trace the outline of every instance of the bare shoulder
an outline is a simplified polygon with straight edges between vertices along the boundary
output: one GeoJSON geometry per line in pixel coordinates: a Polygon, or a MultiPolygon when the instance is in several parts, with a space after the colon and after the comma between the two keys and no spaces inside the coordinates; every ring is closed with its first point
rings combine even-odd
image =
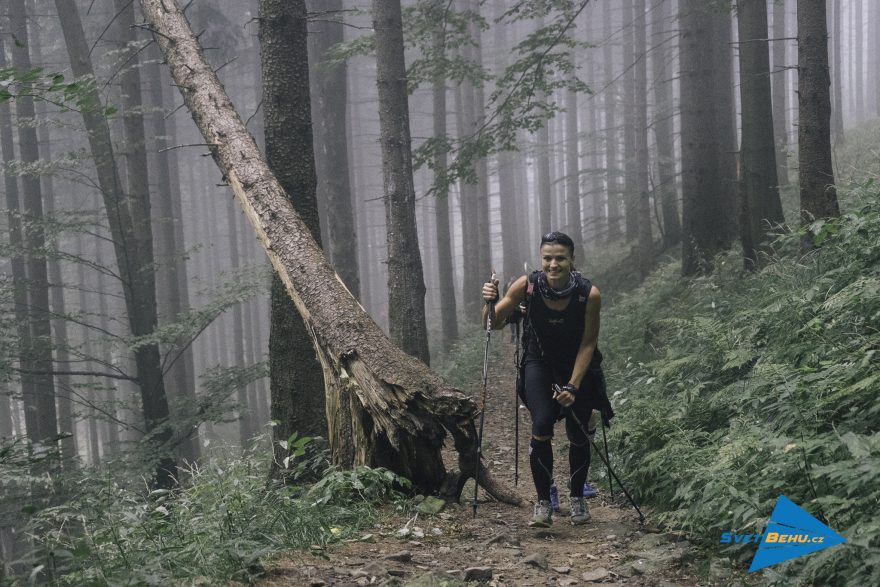
{"type": "Polygon", "coordinates": [[[599,289],[595,286],[592,286],[588,298],[588,306],[591,305],[598,307],[601,302],[601,298],[599,289]]]}
{"type": "Polygon", "coordinates": [[[505,296],[506,297],[517,303],[522,302],[525,298],[528,280],[528,276],[522,275],[509,288],[505,296]]]}

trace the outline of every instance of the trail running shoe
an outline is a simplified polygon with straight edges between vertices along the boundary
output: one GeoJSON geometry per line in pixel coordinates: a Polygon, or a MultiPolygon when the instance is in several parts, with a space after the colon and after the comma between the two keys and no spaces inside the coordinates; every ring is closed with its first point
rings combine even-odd
{"type": "Polygon", "coordinates": [[[572,525],[581,525],[586,523],[590,520],[591,516],[584,497],[570,497],[570,520],[572,525]]]}
{"type": "Polygon", "coordinates": [[[535,503],[533,516],[527,526],[534,528],[547,528],[552,525],[551,508],[550,502],[547,500],[540,500],[535,503]]]}
{"type": "Polygon", "coordinates": [[[553,483],[550,488],[549,500],[552,508],[552,511],[557,513],[560,512],[560,503],[558,491],[557,486],[553,483]]]}
{"type": "MultiPolygon", "coordinates": [[[[592,484],[587,481],[585,481],[583,489],[583,497],[588,499],[593,498],[598,496],[598,490],[592,484]]],[[[551,501],[552,499],[552,493],[551,495],[551,501]]]]}

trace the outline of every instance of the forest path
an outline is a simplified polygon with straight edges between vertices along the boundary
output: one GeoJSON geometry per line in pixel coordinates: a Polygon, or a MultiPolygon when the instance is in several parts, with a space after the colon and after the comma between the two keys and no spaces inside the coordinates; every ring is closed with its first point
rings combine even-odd
{"type": "MultiPolygon", "coordinates": [[[[601,460],[594,455],[589,478],[599,487],[600,495],[588,501],[593,519],[586,525],[574,527],[568,523],[567,498],[562,497],[562,507],[550,529],[534,529],[527,527],[535,494],[527,461],[530,422],[527,410],[520,409],[519,493],[525,502],[520,508],[491,501],[481,490],[476,519],[472,512],[473,483],[466,484],[461,504],[449,503],[438,515],[407,515],[389,510],[380,524],[359,534],[367,539],[329,546],[326,550],[295,554],[269,564],[265,578],[257,584],[263,587],[396,585],[417,586],[454,586],[472,584],[496,586],[562,586],[604,584],[665,586],[701,584],[689,559],[691,545],[675,534],[661,533],[649,523],[641,526],[637,515],[617,486],[613,501],[608,499],[608,487],[601,460]]],[[[514,487],[514,347],[507,330],[493,336],[492,345],[503,345],[502,360],[491,365],[484,435],[483,456],[498,480],[509,487],[514,487]]],[[[568,467],[564,427],[561,422],[557,424],[554,444],[557,481],[564,485],[568,467]]],[[[452,453],[445,457],[447,463],[457,461],[452,453]]],[[[472,390],[478,401],[479,381],[472,390]]]]}

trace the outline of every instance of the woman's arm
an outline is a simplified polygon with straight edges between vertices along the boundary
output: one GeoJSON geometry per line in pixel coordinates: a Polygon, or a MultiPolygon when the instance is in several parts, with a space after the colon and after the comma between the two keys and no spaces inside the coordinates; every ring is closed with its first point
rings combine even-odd
{"type": "Polygon", "coordinates": [[[579,389],[588,369],[597,346],[600,322],[601,297],[598,288],[592,286],[585,311],[585,322],[584,331],[569,383],[579,389]]]}
{"type": "MultiPolygon", "coordinates": [[[[505,296],[495,303],[492,324],[492,329],[501,329],[506,323],[507,319],[513,311],[517,309],[519,305],[525,298],[528,279],[527,276],[522,276],[515,281],[508,290],[505,296]]],[[[497,298],[498,294],[498,280],[492,282],[488,282],[483,285],[482,294],[484,301],[497,298]]],[[[482,311],[482,327],[486,328],[489,304],[484,304],[482,311]]]]}

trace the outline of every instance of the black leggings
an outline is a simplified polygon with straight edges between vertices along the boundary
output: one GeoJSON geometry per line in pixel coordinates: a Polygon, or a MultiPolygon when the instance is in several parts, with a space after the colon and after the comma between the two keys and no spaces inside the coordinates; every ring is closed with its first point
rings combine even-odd
{"type": "MultiPolygon", "coordinates": [[[[553,397],[551,386],[553,380],[551,370],[543,360],[526,358],[523,370],[525,388],[525,398],[532,420],[532,440],[530,444],[530,463],[538,498],[544,500],[549,498],[549,491],[552,480],[553,460],[551,441],[554,425],[563,413],[563,408],[553,397]],[[546,438],[540,441],[535,437],[546,438]]],[[[590,444],[586,433],[592,409],[587,397],[587,376],[582,384],[572,406],[564,410],[567,436],[570,442],[569,459],[571,474],[569,481],[569,495],[581,497],[590,462],[590,444]]]]}

